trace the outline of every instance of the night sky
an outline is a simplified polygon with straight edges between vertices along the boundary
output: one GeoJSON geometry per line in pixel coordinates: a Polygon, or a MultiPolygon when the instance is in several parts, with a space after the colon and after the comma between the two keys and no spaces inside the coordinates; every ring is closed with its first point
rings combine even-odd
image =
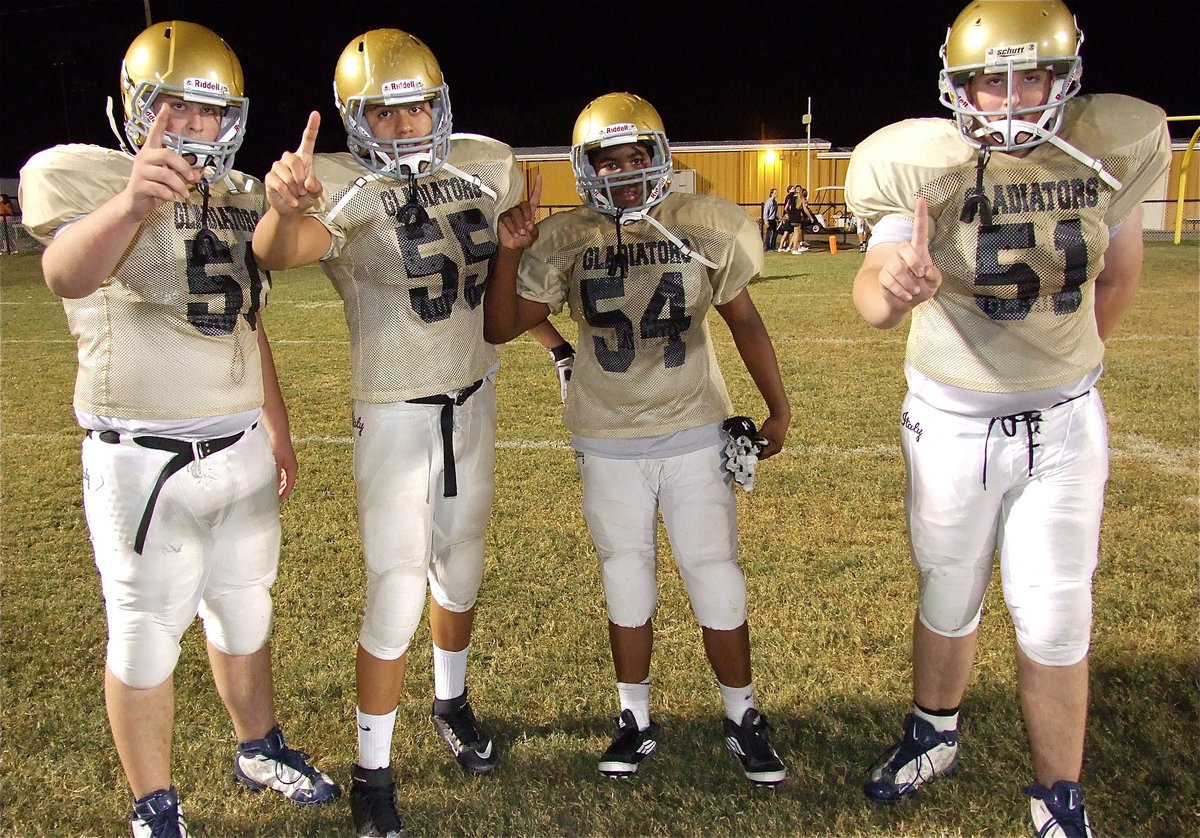
{"type": "MultiPolygon", "coordinates": [[[[149,0],[154,22],[182,18],[207,25],[228,41],[243,62],[250,100],[247,138],[236,167],[260,177],[283,149],[296,144],[309,109],[320,109],[324,124],[317,151],[344,151],[344,135],[332,103],[332,73],[338,54],[352,38],[371,28],[397,27],[418,35],[434,49],[450,87],[456,130],[491,135],[515,147],[568,144],[575,116],[591,98],[616,89],[642,94],[658,108],[673,142],[802,138],[806,97],[813,97],[813,136],[851,147],[876,128],[907,116],[949,115],[937,102],[938,47],[965,0],[894,0],[890,2],[724,2],[660,0],[359,0],[355,2],[287,0],[149,0]]],[[[65,141],[115,144],[103,113],[105,96],[118,96],[118,66],[128,44],[145,26],[144,0],[0,0],[0,70],[3,80],[0,176],[11,177],[34,151],[65,141]]],[[[1173,115],[1200,114],[1195,52],[1200,41],[1200,4],[1166,0],[1076,0],[1070,4],[1084,32],[1084,92],[1123,92],[1152,101],[1173,115]]],[[[1176,137],[1189,137],[1198,123],[1178,123],[1171,128],[1176,137]]]]}

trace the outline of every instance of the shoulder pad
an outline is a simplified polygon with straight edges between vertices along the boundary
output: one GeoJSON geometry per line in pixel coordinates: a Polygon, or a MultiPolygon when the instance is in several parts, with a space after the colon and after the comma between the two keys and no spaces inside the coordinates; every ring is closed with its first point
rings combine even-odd
{"type": "Polygon", "coordinates": [[[976,150],[963,140],[954,123],[948,120],[928,118],[907,120],[890,125],[875,132],[855,148],[846,175],[846,202],[852,213],[872,225],[888,214],[911,215],[915,205],[917,189],[949,171],[974,164],[976,150]]]}
{"type": "Polygon", "coordinates": [[[1076,98],[1069,102],[1060,135],[1078,149],[1093,157],[1099,157],[1133,147],[1156,135],[1164,124],[1166,115],[1161,108],[1136,98],[1118,94],[1096,94],[1076,98]]]}
{"type": "Polygon", "coordinates": [[[133,157],[127,153],[92,145],[71,144],[57,146],[34,155],[21,170],[18,199],[23,211],[22,222],[34,237],[47,245],[61,226],[91,212],[125,188],[132,169],[133,157]]]}
{"type": "Polygon", "coordinates": [[[370,170],[365,167],[348,151],[338,153],[318,153],[313,156],[314,173],[326,188],[326,192],[334,191],[351,183],[359,177],[371,174],[370,170]]]}
{"type": "Polygon", "coordinates": [[[507,145],[495,139],[481,135],[466,133],[456,133],[451,135],[451,149],[447,161],[454,165],[461,165],[460,161],[467,162],[474,160],[515,161],[515,157],[511,148],[507,145]]]}

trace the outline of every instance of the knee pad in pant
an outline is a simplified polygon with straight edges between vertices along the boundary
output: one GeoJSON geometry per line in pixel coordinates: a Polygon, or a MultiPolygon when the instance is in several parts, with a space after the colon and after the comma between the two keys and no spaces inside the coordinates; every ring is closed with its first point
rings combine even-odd
{"type": "Polygon", "coordinates": [[[933,633],[948,637],[960,637],[970,635],[979,625],[983,600],[991,573],[991,565],[990,561],[977,564],[951,562],[935,564],[925,563],[920,569],[921,577],[918,615],[921,623],[933,633]]]}
{"type": "Polygon", "coordinates": [[[1009,603],[1009,608],[1014,624],[1017,642],[1023,653],[1033,662],[1047,666],[1067,666],[1080,662],[1089,651],[1092,610],[1090,584],[1080,581],[1051,584],[1039,589],[1041,595],[1037,599],[1018,608],[1009,603]]]}
{"type": "Polygon", "coordinates": [[[609,620],[620,627],[633,628],[643,625],[653,616],[657,602],[656,562],[654,552],[646,553],[626,553],[601,559],[601,569],[609,620]]]}
{"type": "Polygon", "coordinates": [[[406,565],[393,567],[377,575],[368,571],[367,595],[363,622],[358,641],[368,653],[383,660],[396,660],[405,653],[419,625],[424,610],[426,594],[426,570],[419,566],[406,565]]]}
{"type": "Polygon", "coordinates": [[[271,636],[273,608],[269,587],[261,585],[253,585],[228,591],[216,596],[207,596],[201,601],[199,614],[203,621],[207,639],[219,650],[227,655],[240,656],[251,654],[262,648],[271,636]]]}
{"type": "Polygon", "coordinates": [[[119,620],[114,620],[114,613],[109,612],[109,634],[106,657],[106,665],[116,678],[129,687],[136,689],[149,689],[160,685],[171,675],[179,657],[181,634],[176,634],[152,613],[122,613],[119,620]]]}
{"type": "Polygon", "coordinates": [[[723,631],[734,629],[746,622],[746,589],[745,578],[734,557],[724,552],[714,555],[694,557],[679,562],[680,570],[696,619],[702,627],[723,631]]]}
{"type": "Polygon", "coordinates": [[[484,562],[484,542],[481,536],[446,547],[441,554],[433,558],[428,575],[431,595],[440,606],[449,611],[460,613],[470,610],[475,604],[482,581],[484,562]]]}

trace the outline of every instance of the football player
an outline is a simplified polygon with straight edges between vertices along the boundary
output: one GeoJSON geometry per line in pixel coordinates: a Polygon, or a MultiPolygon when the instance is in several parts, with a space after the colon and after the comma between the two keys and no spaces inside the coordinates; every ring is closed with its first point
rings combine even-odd
{"type": "MultiPolygon", "coordinates": [[[[428,582],[435,679],[432,719],[437,732],[466,772],[485,775],[497,765],[498,752],[490,735],[477,723],[466,689],[467,655],[484,560],[484,533],[494,491],[496,349],[484,340],[482,301],[489,261],[496,250],[496,218],[520,199],[525,181],[509,146],[475,134],[453,134],[449,90],[433,52],[417,37],[395,29],[378,29],[354,38],[339,57],[335,73],[335,101],[347,134],[349,153],[313,154],[320,116],[312,113],[297,152],[285,152],[266,178],[269,209],[253,238],[260,264],[276,270],[319,261],[342,298],[351,339],[354,469],[367,578],[366,607],[357,650],[358,760],[352,768],[351,808],[359,837],[401,835],[404,823],[396,807],[391,745],[408,648],[424,610],[428,582]]],[[[568,356],[554,327],[542,323],[547,348],[560,347],[556,362],[568,356]]]]}
{"type": "Polygon", "coordinates": [[[763,249],[756,225],[739,207],[714,196],[670,193],[672,162],[662,120],[650,102],[629,93],[612,93],[595,99],[581,113],[573,129],[572,164],[584,206],[533,223],[540,191],[501,218],[500,244],[484,305],[487,338],[505,342],[568,304],[580,331],[577,361],[564,412],[583,481],[583,509],[600,561],[609,618],[608,629],[621,709],[613,739],[598,764],[601,774],[617,777],[631,776],[655,749],[661,732],[650,715],[650,662],[657,591],[655,543],[659,508],[725,704],[723,735],[750,782],[777,785],[787,772],[770,741],[766,717],[756,709],[751,671],[745,580],[737,561],[736,502],[723,455],[722,424],[733,412],[706,324],[706,311],[714,306],[729,327],[742,358],[766,402],[768,416],[761,428],[763,459],[781,451],[791,414],[770,338],[746,288],[763,266],[763,249]]]}
{"type": "Polygon", "coordinates": [[[337,786],[285,743],[273,709],[269,638],[280,541],[279,504],[295,486],[297,463],[261,313],[270,281],[254,262],[249,240],[266,203],[260,182],[231,169],[244,133],[247,106],[240,63],[227,43],[204,26],[174,20],[149,27],[132,42],[120,70],[128,153],[84,145],[62,145],[35,155],[22,170],[21,199],[29,231],[47,246],[42,261],[46,284],[62,298],[70,329],[79,344],[74,409],[85,434],[82,456],[85,511],[106,604],[108,631],[105,694],[112,735],[134,798],[132,828],[134,836],[186,836],[171,772],[174,670],[183,632],[199,612],[204,624],[213,676],[240,740],[233,776],[250,789],[272,788],[298,803],[323,802],[339,795],[337,786]]]}
{"type": "Polygon", "coordinates": [[[875,800],[894,801],[955,770],[959,757],[959,709],[972,666],[983,599],[998,548],[1004,597],[1015,627],[1018,688],[1032,755],[1035,781],[1023,789],[1037,836],[1090,836],[1080,783],[1086,714],[1091,598],[1108,461],[1105,416],[1097,389],[1104,348],[1138,289],[1143,251],[1139,202],[1168,166],[1169,140],[1162,111],[1140,100],[1114,95],[1079,96],[1081,34],[1070,11],[1059,0],[977,0],[951,24],[942,51],[941,98],[955,120],[911,119],[879,130],[854,150],[847,177],[847,204],[873,227],[866,256],[854,282],[853,304],[872,327],[894,328],[911,315],[905,369],[909,389],[900,416],[901,445],[909,469],[906,507],[913,562],[921,574],[913,639],[913,709],[903,723],[903,737],[871,767],[864,792],[875,800]]]}

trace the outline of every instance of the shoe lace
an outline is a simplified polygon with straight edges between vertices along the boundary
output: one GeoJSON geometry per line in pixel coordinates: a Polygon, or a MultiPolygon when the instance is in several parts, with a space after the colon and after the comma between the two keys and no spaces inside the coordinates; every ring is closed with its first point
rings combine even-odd
{"type": "Polygon", "coordinates": [[[774,758],[776,755],[769,739],[768,732],[772,727],[765,717],[760,714],[749,727],[747,741],[751,755],[760,760],[774,758]]]}
{"type": "Polygon", "coordinates": [[[927,763],[932,767],[932,762],[926,757],[927,753],[939,744],[950,744],[946,735],[938,732],[930,726],[919,731],[915,722],[907,720],[905,735],[888,763],[894,771],[911,762],[915,762],[916,779],[923,781],[936,778],[936,772],[927,778],[923,770],[927,763]]]}
{"type": "Polygon", "coordinates": [[[1036,785],[1022,787],[1022,792],[1031,797],[1041,800],[1050,816],[1036,831],[1036,838],[1046,838],[1056,827],[1068,838],[1101,838],[1094,830],[1090,832],[1085,816],[1085,811],[1081,803],[1075,806],[1061,805],[1048,794],[1047,790],[1036,785]]]}
{"type": "Polygon", "coordinates": [[[641,744],[645,733],[640,730],[637,724],[631,718],[627,721],[624,715],[614,718],[614,732],[612,741],[606,752],[608,754],[619,752],[636,751],[641,744]]]}
{"type": "Polygon", "coordinates": [[[177,806],[172,806],[163,810],[154,812],[148,816],[142,816],[141,820],[150,827],[151,835],[155,838],[179,838],[182,834],[179,823],[179,812],[177,806]]]}
{"type": "Polygon", "coordinates": [[[468,747],[474,744],[481,738],[473,712],[469,703],[465,703],[460,707],[440,717],[449,726],[452,733],[462,747],[468,747]]]}
{"type": "Polygon", "coordinates": [[[385,832],[401,830],[404,826],[396,807],[395,798],[395,784],[389,783],[385,785],[363,787],[363,793],[368,804],[369,815],[373,824],[379,829],[385,832]]]}
{"type": "Polygon", "coordinates": [[[277,777],[281,780],[286,780],[282,773],[285,766],[294,770],[310,780],[316,779],[319,773],[308,761],[311,756],[307,753],[284,745],[276,749],[262,752],[262,755],[276,762],[275,768],[277,777]]]}

